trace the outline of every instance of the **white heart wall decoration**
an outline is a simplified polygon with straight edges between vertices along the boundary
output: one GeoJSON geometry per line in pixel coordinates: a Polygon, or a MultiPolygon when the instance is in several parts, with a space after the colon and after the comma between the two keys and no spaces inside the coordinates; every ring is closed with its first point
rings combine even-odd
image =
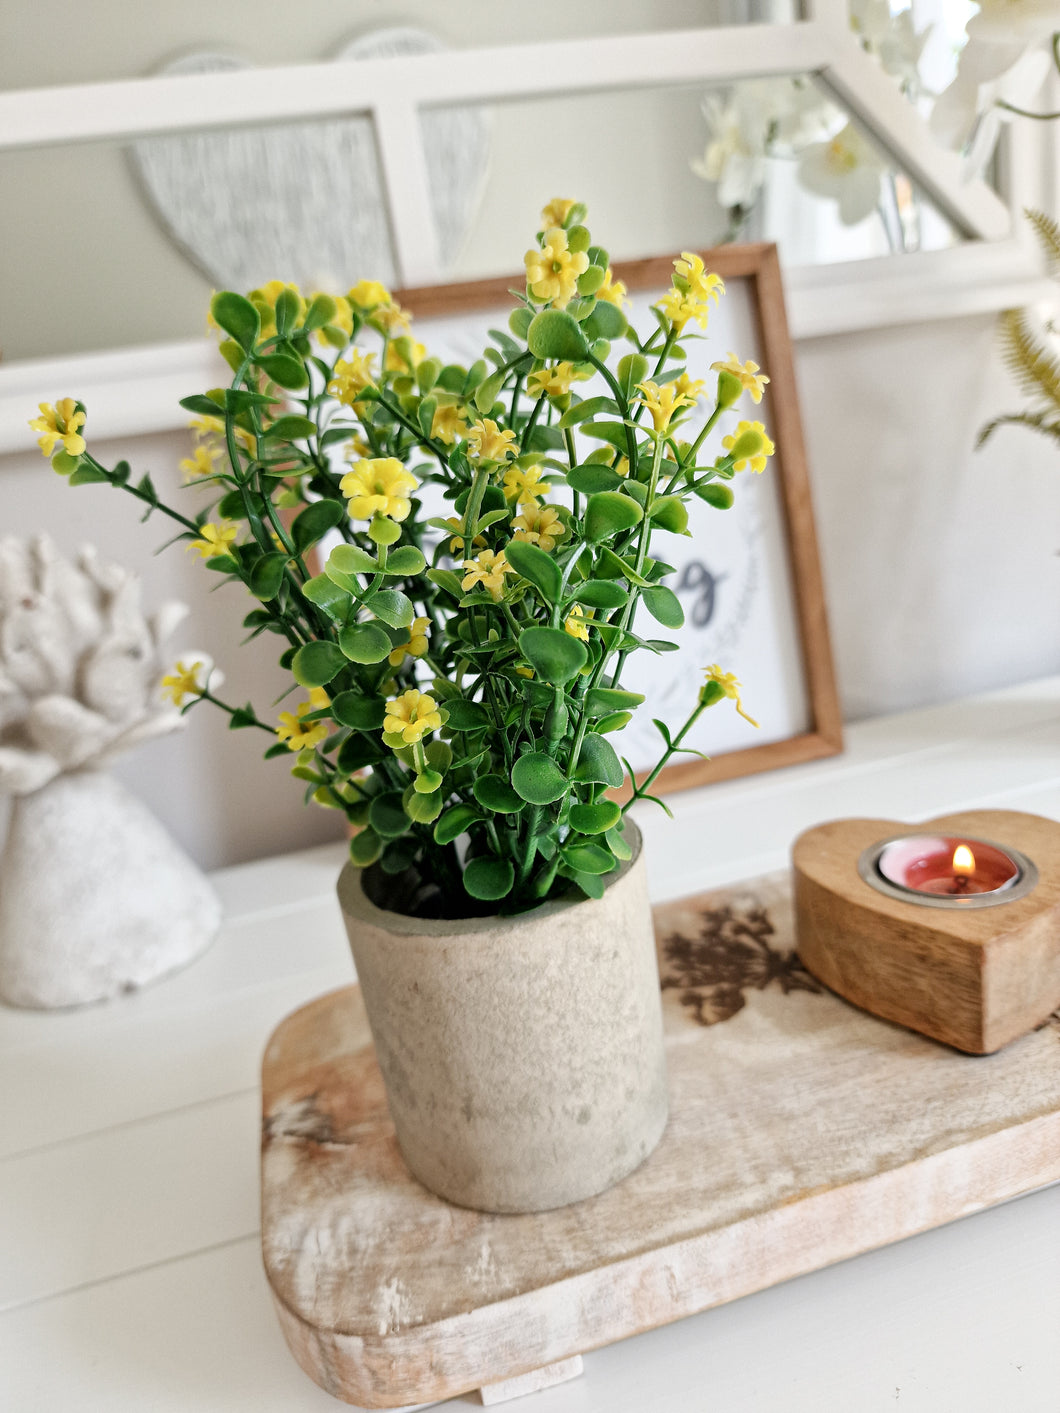
{"type": "MultiPolygon", "coordinates": [[[[216,287],[246,291],[276,277],[310,289],[344,290],[363,277],[396,283],[396,267],[372,123],[367,116],[290,122],[144,139],[133,145],[130,158],[146,196],[166,232],[216,287]]],[[[436,109],[423,116],[421,130],[442,268],[455,260],[481,202],[488,166],[490,130],[489,113],[479,106],[436,109]]],[[[446,45],[432,35],[412,28],[391,28],[367,34],[343,46],[334,58],[344,60],[445,52],[446,45]]],[[[168,75],[242,70],[251,66],[240,57],[194,52],[169,63],[160,71],[168,75]]]]}

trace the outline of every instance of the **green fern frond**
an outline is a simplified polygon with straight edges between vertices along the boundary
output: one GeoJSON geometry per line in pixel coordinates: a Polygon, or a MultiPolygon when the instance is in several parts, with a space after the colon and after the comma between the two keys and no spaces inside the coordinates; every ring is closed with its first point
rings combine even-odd
{"type": "Polygon", "coordinates": [[[1028,395],[1043,397],[1060,410],[1060,362],[1047,351],[1031,330],[1022,311],[1008,310],[1001,317],[1001,333],[1004,362],[1017,382],[1028,395]]]}
{"type": "Polygon", "coordinates": [[[1052,266],[1060,266],[1060,222],[1041,211],[1025,208],[1024,214],[1033,226],[1046,256],[1052,266]]]}
{"type": "Polygon", "coordinates": [[[980,430],[975,447],[981,448],[992,434],[999,426],[1016,424],[1028,427],[1052,438],[1060,444],[1060,420],[1049,420],[1054,414],[1042,412],[1037,414],[1023,413],[1002,415],[993,419],[980,430]]]}

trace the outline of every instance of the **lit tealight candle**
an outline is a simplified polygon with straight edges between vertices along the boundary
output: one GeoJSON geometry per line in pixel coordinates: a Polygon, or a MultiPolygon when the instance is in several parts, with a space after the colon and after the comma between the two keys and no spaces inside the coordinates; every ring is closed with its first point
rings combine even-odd
{"type": "Polygon", "coordinates": [[[1001,891],[1012,887],[1022,874],[1018,862],[1000,846],[977,840],[965,840],[945,837],[912,835],[890,841],[880,852],[877,864],[880,875],[893,884],[910,892],[957,898],[1001,891]]]}

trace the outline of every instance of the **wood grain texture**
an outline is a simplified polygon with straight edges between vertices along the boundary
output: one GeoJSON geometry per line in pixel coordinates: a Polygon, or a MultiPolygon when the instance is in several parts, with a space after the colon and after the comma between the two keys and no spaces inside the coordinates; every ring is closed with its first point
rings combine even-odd
{"type": "Polygon", "coordinates": [[[787,873],[656,909],[671,1091],[671,1122],[659,1148],[635,1174],[599,1198],[548,1213],[500,1218],[458,1209],[430,1195],[407,1174],[397,1148],[357,987],[336,991],[293,1014],[274,1033],[263,1064],[263,1247],[266,1272],[287,1342],[309,1377],[338,1397],[365,1407],[390,1407],[447,1397],[532,1371],[935,1226],[1060,1178],[1060,1027],[1046,1026],[987,1059],[973,1059],[858,1010],[825,990],[794,956],[791,892],[787,873]]]}
{"type": "Polygon", "coordinates": [[[832,821],[801,834],[793,850],[798,953],[809,969],[832,989],[864,1009],[974,1054],[991,1053],[1043,1022],[1060,1004],[1060,823],[1015,811],[977,810],[936,818],[916,827],[917,831],[984,838],[1020,850],[1039,867],[1039,883],[1026,897],[995,907],[967,911],[930,908],[888,897],[862,881],[856,870],[863,849],[912,827],[892,820],[856,819],[832,821]]]}
{"type": "MultiPolygon", "coordinates": [[[[692,760],[666,767],[654,786],[660,794],[780,768],[838,753],[842,748],[842,722],[835,677],[809,479],[781,275],[776,246],[764,243],[750,243],[698,251],[708,268],[727,281],[749,280],[762,365],[771,376],[762,407],[755,415],[766,417],[778,447],[769,472],[779,480],[787,548],[811,722],[809,730],[786,740],[721,753],[708,761],[692,760]]],[[[418,318],[452,317],[482,309],[511,305],[511,289],[524,286],[524,273],[509,276],[398,291],[397,298],[418,318]]],[[[630,291],[664,290],[670,285],[675,254],[617,263],[614,272],[630,291]]],[[[629,785],[614,798],[629,798],[629,785]]]]}

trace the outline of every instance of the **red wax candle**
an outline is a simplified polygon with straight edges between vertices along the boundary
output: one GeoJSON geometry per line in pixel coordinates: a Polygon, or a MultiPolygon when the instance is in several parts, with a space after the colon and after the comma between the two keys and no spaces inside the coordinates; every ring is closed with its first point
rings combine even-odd
{"type": "Polygon", "coordinates": [[[884,848],[878,860],[879,874],[892,883],[916,892],[957,897],[998,891],[1011,886],[1021,874],[1017,863],[1001,847],[976,840],[924,835],[906,837],[893,841],[884,848]]]}

